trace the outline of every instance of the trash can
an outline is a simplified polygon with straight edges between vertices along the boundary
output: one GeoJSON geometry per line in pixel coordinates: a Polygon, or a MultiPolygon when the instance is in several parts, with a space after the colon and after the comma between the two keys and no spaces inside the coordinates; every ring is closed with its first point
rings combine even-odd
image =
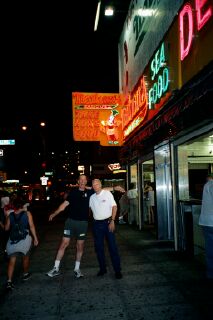
{"type": "Polygon", "coordinates": [[[180,211],[178,225],[179,226],[178,231],[179,233],[178,237],[179,241],[179,250],[184,251],[189,256],[193,256],[194,254],[194,249],[193,228],[193,223],[192,204],[188,201],[180,201],[180,211]]]}
{"type": "Polygon", "coordinates": [[[185,238],[185,250],[187,254],[187,255],[192,256],[194,255],[194,247],[193,230],[193,217],[191,207],[186,206],[184,213],[184,220],[185,238]]]}

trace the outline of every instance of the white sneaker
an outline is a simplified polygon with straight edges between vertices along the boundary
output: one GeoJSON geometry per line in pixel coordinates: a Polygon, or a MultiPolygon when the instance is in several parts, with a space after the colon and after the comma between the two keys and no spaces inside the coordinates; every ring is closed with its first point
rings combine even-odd
{"type": "Polygon", "coordinates": [[[50,270],[50,271],[45,274],[50,277],[54,277],[60,275],[60,273],[59,268],[58,270],[55,266],[54,268],[50,270]]]}
{"type": "Polygon", "coordinates": [[[80,278],[84,276],[81,272],[80,269],[76,269],[78,270],[74,270],[74,274],[76,278],[80,278]]]}

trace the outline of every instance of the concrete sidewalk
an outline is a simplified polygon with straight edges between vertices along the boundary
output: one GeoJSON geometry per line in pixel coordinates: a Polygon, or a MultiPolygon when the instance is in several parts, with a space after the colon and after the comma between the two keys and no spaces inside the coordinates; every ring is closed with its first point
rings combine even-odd
{"type": "Polygon", "coordinates": [[[117,239],[122,262],[123,279],[117,280],[114,276],[108,254],[108,273],[103,277],[97,277],[98,266],[94,250],[91,228],[86,243],[81,269],[85,276],[80,279],[75,279],[73,273],[75,249],[73,241],[66,252],[61,268],[62,274],[55,278],[49,278],[44,274],[52,268],[57,247],[61,237],[63,228],[63,219],[57,219],[51,223],[44,223],[37,226],[41,244],[32,252],[31,263],[32,278],[23,284],[20,279],[20,262],[18,262],[15,278],[15,289],[11,292],[5,291],[3,284],[6,280],[6,264],[1,256],[0,281],[1,285],[0,319],[55,320],[63,319],[84,320],[106,320],[110,319],[139,320],[198,319],[213,319],[212,307],[213,289],[204,280],[205,265],[197,259],[187,259],[182,255],[175,253],[171,243],[156,241],[153,233],[148,229],[139,231],[127,225],[117,225],[117,239]]]}

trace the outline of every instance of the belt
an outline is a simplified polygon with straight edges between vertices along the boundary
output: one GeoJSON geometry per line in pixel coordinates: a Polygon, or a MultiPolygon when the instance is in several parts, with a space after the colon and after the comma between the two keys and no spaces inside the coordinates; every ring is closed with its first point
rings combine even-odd
{"type": "Polygon", "coordinates": [[[110,218],[100,220],[96,220],[94,219],[95,222],[104,222],[105,220],[105,222],[110,220],[111,217],[108,217],[110,218]]]}

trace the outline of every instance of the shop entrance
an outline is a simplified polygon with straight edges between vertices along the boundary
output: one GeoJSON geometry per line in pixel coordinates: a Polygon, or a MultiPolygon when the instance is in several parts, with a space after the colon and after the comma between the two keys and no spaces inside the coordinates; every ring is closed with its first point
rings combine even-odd
{"type": "Polygon", "coordinates": [[[141,169],[142,177],[141,182],[142,180],[142,224],[153,226],[154,226],[156,222],[156,218],[155,197],[155,189],[154,168],[154,164],[153,159],[146,161],[142,163],[141,169]]]}
{"type": "Polygon", "coordinates": [[[169,143],[160,146],[156,146],[155,151],[154,149],[155,167],[156,191],[157,220],[158,239],[163,240],[173,240],[174,236],[173,225],[173,221],[172,198],[171,175],[170,148],[169,143]]]}

